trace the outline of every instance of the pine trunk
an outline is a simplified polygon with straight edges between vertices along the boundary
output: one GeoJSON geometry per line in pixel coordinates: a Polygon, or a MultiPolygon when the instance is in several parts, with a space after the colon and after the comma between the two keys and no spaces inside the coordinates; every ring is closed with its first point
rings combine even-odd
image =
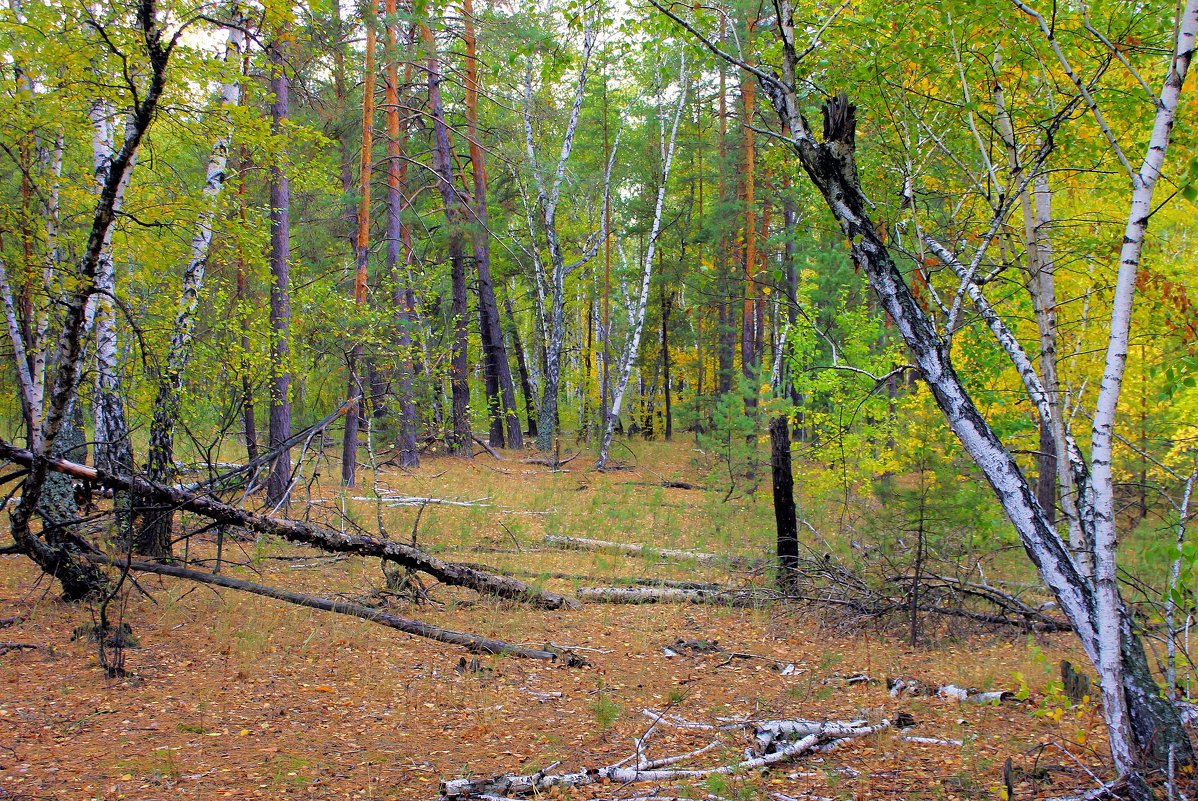
{"type": "MultiPolygon", "coordinates": [[[[355,310],[360,314],[366,305],[370,249],[369,236],[371,212],[371,183],[373,144],[376,37],[374,21],[375,0],[368,0],[363,5],[363,17],[366,35],[363,89],[359,184],[359,203],[356,217],[355,258],[356,266],[353,295],[355,310]]],[[[356,479],[358,437],[364,393],[360,370],[364,363],[364,350],[360,333],[352,345],[348,360],[347,397],[353,402],[346,414],[342,453],[342,484],[353,487],[356,479]]]]}
{"type": "MultiPolygon", "coordinates": [[[[291,435],[290,380],[290,281],[289,277],[290,235],[290,189],[288,176],[275,161],[270,168],[270,266],[272,278],[270,297],[271,340],[270,347],[271,374],[269,420],[269,443],[272,451],[280,450],[274,457],[267,485],[267,500],[274,506],[285,504],[290,491],[291,473],[290,449],[281,446],[291,435]]],[[[286,72],[287,53],[286,40],[281,36],[267,48],[271,67],[270,86],[275,98],[272,108],[272,133],[280,135],[289,117],[289,79],[286,72]]]]}
{"type": "Polygon", "coordinates": [[[443,79],[435,42],[431,29],[421,25],[421,34],[427,50],[429,113],[433,122],[434,139],[432,153],[437,181],[445,208],[446,225],[448,229],[448,250],[451,267],[452,297],[450,314],[451,336],[451,361],[450,373],[452,409],[450,429],[447,433],[446,443],[451,454],[468,457],[473,455],[472,433],[469,409],[468,314],[466,279],[466,259],[462,226],[464,222],[463,200],[455,185],[453,151],[445,115],[441,86],[443,79]]]}
{"type": "MultiPolygon", "coordinates": [[[[386,24],[385,34],[386,86],[385,102],[388,137],[387,240],[386,256],[388,273],[393,283],[393,303],[397,311],[398,355],[396,371],[397,395],[399,405],[398,462],[401,467],[415,467],[419,465],[417,442],[417,416],[413,395],[414,373],[412,332],[416,321],[414,292],[411,287],[409,264],[412,249],[404,247],[406,239],[403,219],[406,166],[405,152],[407,129],[401,130],[399,102],[398,67],[397,0],[385,0],[386,24]]],[[[411,69],[409,64],[406,77],[410,83],[411,69]]]]}

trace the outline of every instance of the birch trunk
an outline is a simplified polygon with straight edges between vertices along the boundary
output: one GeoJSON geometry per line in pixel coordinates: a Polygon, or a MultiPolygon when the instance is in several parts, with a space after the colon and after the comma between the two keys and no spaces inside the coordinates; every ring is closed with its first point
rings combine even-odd
{"type": "Polygon", "coordinates": [[[628,342],[622,355],[619,375],[615,386],[612,407],[605,425],[596,467],[599,471],[605,468],[616,423],[620,414],[625,393],[638,355],[641,336],[650,293],[650,284],[658,236],[660,235],[666,195],[671,167],[674,155],[678,129],[689,86],[684,56],[680,73],[679,97],[668,136],[665,131],[664,109],[659,106],[659,144],[662,161],[661,177],[657,189],[654,216],[643,259],[642,280],[639,297],[632,320],[632,328],[628,342]]]}
{"type": "MultiPolygon", "coordinates": [[[[95,282],[96,293],[91,299],[91,312],[96,338],[95,356],[96,366],[94,409],[96,432],[95,436],[94,461],[99,469],[114,471],[131,471],[134,465],[133,456],[124,407],[119,364],[115,309],[115,273],[111,241],[112,231],[110,225],[105,232],[97,263],[95,282]]],[[[135,157],[120,175],[112,175],[115,144],[114,110],[106,103],[98,101],[92,105],[93,139],[93,169],[97,187],[103,187],[112,179],[116,181],[113,210],[114,215],[120,211],[135,157]]],[[[125,532],[129,522],[126,510],[118,521],[118,528],[125,532]]],[[[127,504],[122,500],[118,505],[123,509],[127,504]]]]}
{"type": "Polygon", "coordinates": [[[50,456],[74,400],[83,362],[85,332],[89,318],[89,301],[95,292],[98,269],[122,193],[142,139],[152,123],[165,82],[172,46],[164,41],[155,0],[139,0],[135,16],[147,61],[140,93],[131,110],[125,138],[120,147],[107,159],[87,239],[78,263],[79,280],[61,302],[63,320],[52,363],[55,367],[47,396],[39,448],[30,453],[29,469],[20,498],[10,514],[10,529],[17,546],[46,572],[60,581],[67,599],[80,599],[100,593],[106,582],[102,573],[73,552],[75,545],[35,534],[29,528],[30,517],[40,506],[49,470],[50,456]]]}
{"type": "MultiPolygon", "coordinates": [[[[1019,196],[1022,217],[1028,291],[1032,299],[1039,333],[1039,373],[1048,399],[1047,410],[1051,415],[1040,413],[1040,452],[1038,456],[1037,497],[1051,521],[1056,522],[1055,509],[1058,497],[1070,532],[1070,544],[1084,574],[1091,574],[1090,545],[1086,540],[1076,506],[1076,485],[1071,468],[1056,354],[1055,268],[1050,237],[1051,219],[1051,195],[1044,166],[1032,165],[1036,171],[1032,180],[1033,192],[1025,182],[1019,196]]],[[[996,126],[1003,140],[1011,182],[1015,181],[1024,169],[1016,143],[1014,127],[1006,104],[1002,85],[996,81],[993,91],[996,114],[996,126]]],[[[995,72],[999,72],[1000,60],[995,56],[995,72]]]]}
{"type": "MultiPolygon", "coordinates": [[[[191,243],[189,260],[183,274],[181,292],[164,373],[160,377],[153,409],[147,467],[149,480],[166,483],[175,481],[173,440],[175,422],[179,414],[185,370],[191,354],[196,311],[203,286],[213,234],[213,225],[220,197],[226,181],[232,130],[232,123],[214,144],[207,163],[205,184],[202,193],[202,207],[191,243]]],[[[158,558],[169,558],[171,554],[172,509],[159,509],[147,516],[142,528],[135,534],[134,548],[136,552],[158,558]]],[[[245,42],[245,35],[239,26],[229,29],[224,59],[228,66],[239,65],[245,42]]],[[[221,95],[222,108],[228,111],[240,104],[241,90],[240,76],[223,84],[221,95]]]]}
{"type": "MultiPolygon", "coordinates": [[[[983,418],[952,367],[948,342],[941,338],[908,287],[868,211],[870,207],[860,187],[855,160],[855,108],[843,93],[824,104],[823,140],[818,140],[800,113],[796,68],[799,61],[791,3],[780,0],[776,21],[782,52],[782,76],[775,76],[738,61],[741,67],[757,74],[790,135],[791,144],[804,169],[840,225],[855,263],[865,274],[910,351],[946,421],[985,476],[1017,531],[1026,551],[1077,632],[1084,650],[1101,677],[1105,714],[1117,770],[1128,777],[1137,796],[1149,797],[1140,772],[1143,766],[1164,766],[1172,753],[1178,765],[1194,764],[1194,753],[1175,708],[1161,695],[1150,671],[1141,640],[1133,631],[1131,617],[1119,596],[1115,570],[1115,528],[1110,457],[1117,400],[1125,361],[1136,275],[1154,187],[1162,167],[1175,112],[1198,32],[1198,0],[1187,0],[1178,20],[1176,48],[1157,106],[1152,134],[1142,168],[1133,175],[1133,194],[1114,299],[1107,363],[1095,416],[1091,488],[1082,494],[1083,505],[1091,505],[1095,534],[1095,580],[1088,581],[1054,527],[1015,461],[983,418]]],[[[1014,362],[1030,389],[1035,372],[1026,358],[1014,362]]],[[[1016,0],[1021,9],[1035,17],[1055,49],[1050,28],[1035,11],[1016,0]]],[[[654,2],[658,9],[701,37],[685,20],[654,2]]],[[[1075,82],[1103,124],[1083,82],[1075,82]]],[[[728,60],[736,60],[705,39],[707,46],[728,60]]],[[[1013,359],[1021,350],[1007,348],[1013,359]]],[[[1047,401],[1040,390],[1037,405],[1047,401]]]]}
{"type": "MultiPolygon", "coordinates": [[[[1132,193],[1113,298],[1104,371],[1095,405],[1091,447],[1091,481],[1081,501],[1092,507],[1094,524],[1094,579],[1099,652],[1098,666],[1103,693],[1104,711],[1111,732],[1112,754],[1121,773],[1138,767],[1147,750],[1159,751],[1161,741],[1180,739],[1171,729],[1155,741],[1143,739],[1144,727],[1133,723],[1128,705],[1137,701],[1123,692],[1127,667],[1124,639],[1130,639],[1131,624],[1119,592],[1116,560],[1117,542],[1112,454],[1115,421],[1127,356],[1136,282],[1155,189],[1163,169],[1178,105],[1198,34],[1198,0],[1188,0],[1181,11],[1174,53],[1158,99],[1151,135],[1139,170],[1131,175],[1132,193]]],[[[1192,763],[1194,756],[1187,739],[1183,763],[1192,763]]]]}
{"type": "MultiPolygon", "coordinates": [[[[567,163],[571,155],[585,93],[590,60],[596,40],[594,24],[588,19],[584,24],[582,61],[575,87],[574,97],[552,183],[547,185],[537,163],[532,124],[532,69],[530,61],[526,70],[525,83],[524,125],[526,148],[538,195],[538,201],[542,211],[546,241],[550,257],[550,267],[548,309],[544,311],[541,324],[544,332],[545,356],[544,381],[537,428],[537,449],[544,451],[551,450],[557,431],[561,362],[564,340],[564,300],[565,278],[571,268],[567,266],[557,227],[557,211],[567,163]]],[[[538,274],[536,280],[541,293],[543,277],[538,274]]]]}

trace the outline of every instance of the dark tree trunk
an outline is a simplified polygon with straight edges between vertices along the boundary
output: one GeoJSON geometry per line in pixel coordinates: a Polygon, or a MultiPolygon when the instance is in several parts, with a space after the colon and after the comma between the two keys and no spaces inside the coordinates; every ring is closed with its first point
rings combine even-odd
{"type": "Polygon", "coordinates": [[[1058,481],[1057,470],[1056,444],[1051,428],[1051,424],[1041,420],[1039,426],[1039,450],[1037,458],[1037,466],[1038,472],[1036,488],[1037,498],[1050,522],[1056,524],[1056,505],[1058,481]]]}
{"type": "Polygon", "coordinates": [[[669,341],[668,333],[669,325],[669,319],[672,306],[672,294],[668,296],[663,282],[660,287],[661,297],[661,309],[662,323],[661,340],[663,371],[664,405],[665,418],[664,423],[664,439],[669,442],[672,438],[672,404],[669,341]]]}
{"type": "MultiPolygon", "coordinates": [[[[254,462],[258,456],[258,445],[250,362],[251,346],[247,326],[243,324],[240,338],[241,360],[239,367],[241,375],[241,406],[244,436],[247,450],[247,462],[254,462]]],[[[245,314],[245,306],[248,302],[248,285],[247,268],[244,251],[239,242],[237,252],[236,294],[237,314],[241,320],[245,314]]],[[[247,222],[248,208],[245,175],[249,168],[248,148],[242,145],[238,185],[238,212],[240,221],[244,226],[247,222]]]]}
{"type": "Polygon", "coordinates": [[[515,353],[522,391],[524,397],[527,422],[527,435],[531,437],[537,437],[537,415],[535,394],[532,388],[524,351],[510,298],[505,298],[505,305],[509,318],[512,335],[512,347],[515,353]]]}
{"type": "MultiPolygon", "coordinates": [[[[355,246],[356,267],[353,294],[355,308],[360,310],[366,305],[370,251],[371,187],[373,146],[376,33],[373,19],[377,0],[370,0],[363,4],[363,22],[366,29],[362,110],[362,123],[359,171],[359,200],[355,246]]],[[[361,335],[355,332],[347,366],[347,397],[353,401],[346,414],[342,453],[342,484],[353,487],[356,480],[358,437],[363,408],[364,392],[362,369],[365,363],[365,353],[361,335]]]]}
{"type": "Polygon", "coordinates": [[[523,448],[523,437],[516,408],[515,391],[502,333],[490,266],[489,231],[487,204],[487,181],[485,159],[479,138],[477,103],[479,90],[475,54],[474,13],[472,0],[464,0],[466,67],[466,111],[470,158],[473,170],[475,225],[475,256],[478,282],[480,326],[487,377],[488,404],[492,410],[491,444],[518,449],[523,448]]]}
{"type": "MultiPolygon", "coordinates": [[[[397,397],[399,405],[398,462],[401,467],[414,467],[419,465],[417,442],[416,410],[413,396],[414,368],[412,331],[416,321],[415,302],[407,260],[401,264],[401,255],[405,246],[410,260],[411,250],[403,218],[406,165],[405,155],[407,134],[406,124],[402,133],[399,114],[396,0],[384,0],[387,19],[385,34],[387,127],[388,135],[387,241],[386,254],[387,269],[393,283],[393,303],[397,309],[398,327],[397,343],[399,350],[396,369],[397,397]]],[[[410,65],[406,77],[410,80],[410,65]]]]}
{"type": "MultiPolygon", "coordinates": [[[[290,313],[289,284],[289,229],[290,191],[288,177],[276,161],[270,168],[270,226],[271,238],[270,261],[272,280],[270,295],[271,345],[271,372],[269,426],[269,440],[272,450],[287,440],[291,432],[289,341],[290,313]]],[[[279,134],[289,116],[289,79],[286,72],[286,41],[280,37],[267,49],[272,69],[270,82],[275,101],[272,107],[272,132],[279,134]]],[[[285,502],[289,491],[291,469],[290,450],[284,447],[275,457],[267,484],[267,499],[273,506],[285,502]]]]}
{"type": "Polygon", "coordinates": [[[718,378],[717,391],[721,396],[731,391],[733,383],[734,359],[734,343],[736,336],[735,315],[730,303],[729,283],[724,277],[719,281],[720,293],[718,312],[718,378]]]}
{"type": "Polygon", "coordinates": [[[771,419],[769,428],[771,440],[771,461],[773,500],[777,531],[777,556],[779,568],[778,580],[780,588],[784,590],[791,588],[797,575],[798,563],[798,546],[797,515],[794,494],[790,438],[788,420],[784,414],[771,419]]]}
{"type": "Polygon", "coordinates": [[[450,429],[447,434],[447,446],[451,454],[468,457],[474,454],[469,410],[468,315],[465,254],[463,238],[463,201],[456,187],[453,174],[454,160],[441,91],[442,75],[440,62],[435,50],[435,41],[429,28],[422,25],[422,36],[427,49],[429,112],[432,119],[434,132],[433,155],[434,169],[444,205],[448,235],[448,248],[451,270],[452,296],[450,322],[452,333],[450,378],[452,407],[450,429]]]}

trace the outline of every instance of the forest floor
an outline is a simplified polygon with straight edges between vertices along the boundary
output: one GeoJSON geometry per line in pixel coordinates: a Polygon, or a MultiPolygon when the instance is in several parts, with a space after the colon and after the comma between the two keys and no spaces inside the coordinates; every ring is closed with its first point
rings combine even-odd
{"type": "MultiPolygon", "coordinates": [[[[559,761],[563,770],[607,765],[629,756],[650,723],[643,708],[710,723],[725,718],[879,719],[907,712],[918,725],[854,740],[827,754],[805,756],[762,773],[652,786],[593,785],[566,793],[571,798],[689,797],[694,798],[1004,798],[1004,762],[1017,799],[1044,798],[1092,789],[1106,757],[1101,716],[1090,703],[1070,709],[1053,688],[1060,658],[1080,659],[1070,635],[1034,636],[1011,631],[928,631],[929,643],[911,649],[901,629],[832,617],[816,608],[588,605],[577,611],[548,612],[434,586],[431,604],[391,600],[392,612],[448,627],[539,647],[547,643],[574,648],[592,664],[573,668],[510,657],[482,657],[478,673],[457,669],[465,651],[358,620],[154,575],[137,579],[152,597],[130,592],[122,613],[140,644],[125,651],[127,676],[112,680],[97,666],[96,645],[71,639],[74,628],[92,621],[95,610],[63,604],[27,559],[0,556],[0,618],[22,618],[0,630],[0,640],[49,646],[0,654],[0,799],[154,799],[192,798],[433,799],[442,779],[539,770],[559,761]],[[899,676],[989,690],[1030,690],[1028,699],[985,706],[936,697],[891,698],[884,681],[899,676]],[[719,652],[668,656],[663,650],[678,639],[718,641],[719,652]],[[918,744],[906,735],[956,742],[918,744]],[[765,658],[730,658],[729,650],[765,658]]],[[[376,504],[373,492],[476,501],[480,507],[428,505],[419,518],[418,541],[450,559],[595,578],[542,580],[562,593],[615,576],[732,581],[725,567],[545,548],[543,534],[556,533],[752,556],[768,556],[773,528],[768,484],[724,502],[727,488],[671,489],[658,485],[662,478],[700,483],[707,474],[689,445],[640,445],[629,469],[595,474],[586,453],[557,473],[507,452],[504,460],[429,458],[414,472],[385,467],[344,496],[330,477],[297,496],[291,514],[302,515],[310,498],[314,517],[338,507],[369,530],[381,519],[393,538],[410,538],[418,509],[376,504]]],[[[225,543],[223,573],[318,595],[375,599],[384,580],[377,560],[323,557],[312,550],[275,543],[225,543]]],[[[710,732],[662,728],[648,744],[652,758],[689,751],[710,741],[710,732]]],[[[707,765],[739,760],[747,741],[733,733],[707,755],[707,765]]],[[[213,559],[214,543],[207,533],[188,548],[191,559],[213,559]]]]}

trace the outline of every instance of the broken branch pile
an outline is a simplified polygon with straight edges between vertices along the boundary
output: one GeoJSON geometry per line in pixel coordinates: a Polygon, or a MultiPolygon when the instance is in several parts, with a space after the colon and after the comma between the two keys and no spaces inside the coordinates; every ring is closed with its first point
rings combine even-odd
{"type": "Polygon", "coordinates": [[[578,787],[604,781],[620,784],[639,782],[673,782],[766,769],[806,754],[827,751],[853,739],[873,734],[892,725],[886,718],[873,725],[864,720],[844,721],[779,720],[738,722],[719,725],[691,722],[643,710],[653,722],[642,736],[636,739],[634,753],[616,763],[602,767],[555,773],[556,764],[532,774],[505,774],[488,778],[447,780],[441,783],[441,796],[447,799],[477,799],[530,796],[553,788],[578,787]],[[712,731],[714,739],[705,746],[685,753],[650,759],[647,753],[647,744],[652,734],[660,726],[712,731]],[[730,731],[752,736],[754,746],[746,749],[743,758],[731,763],[724,761],[702,766],[683,767],[724,744],[721,738],[730,731]]]}

